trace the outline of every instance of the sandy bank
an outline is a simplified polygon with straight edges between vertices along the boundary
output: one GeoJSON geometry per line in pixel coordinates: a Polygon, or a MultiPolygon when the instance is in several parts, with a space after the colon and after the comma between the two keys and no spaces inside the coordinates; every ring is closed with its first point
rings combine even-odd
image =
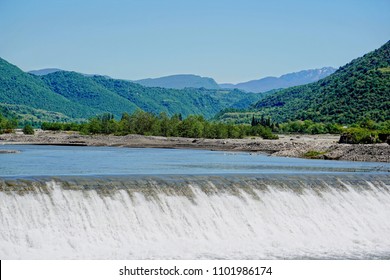
{"type": "Polygon", "coordinates": [[[148,136],[136,135],[119,136],[91,135],[92,136],[80,135],[75,132],[59,132],[37,131],[35,135],[11,134],[4,134],[0,135],[0,144],[39,144],[62,145],[101,146],[168,148],[182,148],[233,151],[259,152],[266,153],[274,156],[297,157],[301,158],[306,157],[308,152],[316,151],[314,158],[330,159],[335,160],[365,161],[390,162],[390,145],[386,144],[370,144],[362,145],[338,144],[339,135],[279,135],[279,140],[266,140],[259,138],[233,139],[203,139],[171,137],[148,136]]]}

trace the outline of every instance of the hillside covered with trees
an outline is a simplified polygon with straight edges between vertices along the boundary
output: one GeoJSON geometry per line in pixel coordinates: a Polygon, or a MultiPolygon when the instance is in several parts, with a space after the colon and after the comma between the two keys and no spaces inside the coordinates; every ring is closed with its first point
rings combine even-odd
{"type": "Polygon", "coordinates": [[[169,89],[160,87],[147,87],[127,81],[114,79],[104,76],[87,76],[76,72],[58,71],[40,76],[29,74],[0,58],[0,113],[9,118],[17,118],[20,124],[30,123],[37,127],[44,122],[83,122],[92,117],[110,112],[118,121],[124,112],[130,114],[138,110],[157,115],[163,113],[170,117],[177,115],[185,117],[192,115],[199,115],[208,120],[217,114],[214,120],[241,124],[250,124],[252,118],[268,118],[277,123],[309,120],[315,123],[351,125],[367,119],[380,123],[390,120],[390,41],[380,48],[352,61],[339,69],[333,74],[315,83],[264,93],[246,93],[239,90],[208,89],[202,88],[169,89]]]}
{"type": "Polygon", "coordinates": [[[311,84],[289,88],[268,96],[255,104],[253,109],[263,115],[270,116],[274,121],[283,122],[289,120],[311,120],[317,122],[328,122],[344,124],[348,124],[355,123],[363,119],[368,118],[378,122],[385,121],[390,119],[390,41],[380,48],[352,61],[339,69],[333,74],[317,82],[311,84]]]}
{"type": "Polygon", "coordinates": [[[43,116],[52,112],[63,114],[64,118],[85,118],[95,113],[93,110],[80,104],[74,102],[54,92],[39,78],[24,72],[15,66],[0,58],[0,107],[4,111],[9,111],[21,115],[32,113],[33,111],[40,110],[40,114],[43,116]]]}
{"type": "Polygon", "coordinates": [[[105,113],[110,113],[119,119],[124,112],[131,113],[138,109],[155,114],[164,112],[170,116],[178,114],[185,116],[196,114],[202,115],[206,118],[210,118],[225,107],[245,108],[265,95],[263,94],[246,93],[238,90],[225,90],[198,88],[170,89],[155,87],[147,87],[124,80],[118,80],[103,76],[87,76],[76,72],[58,71],[46,75],[38,76],[24,72],[17,67],[0,58],[0,110],[14,114],[21,120],[39,124],[45,121],[80,121],[105,113]]]}

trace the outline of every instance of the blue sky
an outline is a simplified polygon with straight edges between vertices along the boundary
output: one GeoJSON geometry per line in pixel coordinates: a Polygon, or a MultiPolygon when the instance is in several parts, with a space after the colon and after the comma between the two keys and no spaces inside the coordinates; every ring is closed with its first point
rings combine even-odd
{"type": "Polygon", "coordinates": [[[178,0],[33,0],[0,0],[0,56],[26,71],[36,69],[53,67],[87,73],[105,74],[116,78],[137,79],[183,73],[189,73],[213,77],[219,82],[239,82],[269,76],[276,76],[295,71],[326,66],[338,67],[382,45],[390,39],[390,0],[329,0],[325,1],[305,0],[275,0],[271,1],[253,0],[226,1],[214,0],[198,0],[194,1],[178,0]]]}

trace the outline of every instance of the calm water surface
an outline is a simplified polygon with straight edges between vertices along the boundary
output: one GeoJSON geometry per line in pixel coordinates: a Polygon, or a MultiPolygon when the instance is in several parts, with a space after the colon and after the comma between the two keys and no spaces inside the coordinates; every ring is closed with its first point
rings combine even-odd
{"type": "Polygon", "coordinates": [[[201,150],[139,149],[104,147],[27,146],[8,146],[0,149],[21,150],[16,154],[0,154],[0,259],[291,259],[390,259],[390,167],[388,163],[369,163],[313,160],[273,157],[259,154],[218,152],[201,150]]]}
{"type": "Polygon", "coordinates": [[[143,175],[166,174],[232,174],[293,173],[312,173],[355,172],[388,173],[390,169],[390,163],[345,162],[339,161],[311,160],[291,158],[273,157],[262,154],[180,149],[130,148],[102,147],[86,147],[31,145],[1,145],[0,149],[21,151],[16,154],[0,154],[0,176],[34,176],[47,175],[51,176],[62,175],[124,175],[139,174],[143,175]]]}

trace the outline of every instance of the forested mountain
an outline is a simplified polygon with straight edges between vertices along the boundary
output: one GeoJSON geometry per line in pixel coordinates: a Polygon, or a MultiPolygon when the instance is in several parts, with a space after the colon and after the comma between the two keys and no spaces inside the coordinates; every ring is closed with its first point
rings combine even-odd
{"type": "Polygon", "coordinates": [[[41,110],[39,115],[43,116],[47,114],[52,116],[55,115],[60,118],[84,118],[94,114],[94,111],[89,108],[73,102],[66,98],[54,92],[39,78],[24,72],[15,66],[0,58],[0,107],[4,110],[11,112],[15,111],[19,114],[28,114],[37,109],[41,110]]]}
{"type": "Polygon", "coordinates": [[[102,86],[131,102],[143,110],[157,114],[161,112],[165,112],[169,114],[180,113],[183,115],[196,114],[203,114],[210,118],[222,105],[220,101],[214,98],[212,95],[215,91],[202,89],[186,89],[184,90],[168,89],[156,87],[145,87],[137,84],[122,80],[108,79],[100,76],[96,76],[92,79],[102,86]]]}
{"type": "Polygon", "coordinates": [[[254,107],[258,111],[265,115],[271,116],[273,120],[280,121],[303,119],[309,119],[315,121],[344,123],[343,124],[353,123],[366,117],[378,121],[390,120],[390,41],[380,48],[352,61],[338,70],[333,74],[317,82],[307,85],[294,87],[283,90],[269,96],[257,102],[254,107]]]}
{"type": "Polygon", "coordinates": [[[198,76],[199,75],[185,74],[180,74],[178,75],[174,75],[157,78],[151,78],[134,81],[136,83],[149,87],[158,87],[178,89],[191,88],[199,88],[214,89],[218,89],[219,87],[215,80],[211,78],[198,76]]]}
{"type": "Polygon", "coordinates": [[[27,73],[0,58],[0,111],[4,115],[14,116],[36,122],[48,121],[81,120],[106,112],[113,113],[118,119],[123,112],[131,113],[138,109],[157,114],[165,111],[168,115],[179,114],[185,115],[198,114],[208,118],[227,108],[240,109],[240,110],[226,110],[218,115],[219,119],[239,121],[243,116],[248,119],[253,115],[271,117],[273,121],[302,120],[309,119],[315,121],[349,124],[365,118],[370,118],[376,121],[390,120],[390,42],[387,42],[384,46],[353,61],[342,67],[333,74],[314,83],[266,93],[246,93],[239,90],[198,88],[170,89],[159,87],[146,87],[129,81],[112,79],[106,76],[86,75],[74,72],[60,71],[38,76],[27,73]]]}
{"type": "Polygon", "coordinates": [[[222,88],[227,88],[231,89],[234,88],[249,92],[265,92],[276,89],[281,89],[310,83],[315,82],[330,75],[336,71],[336,69],[331,67],[322,67],[324,68],[318,69],[305,70],[293,73],[286,74],[279,77],[266,77],[261,79],[235,84],[220,84],[219,86],[222,88]]]}
{"type": "Polygon", "coordinates": [[[131,113],[138,109],[157,114],[165,111],[168,115],[179,114],[186,116],[192,114],[199,114],[209,118],[226,107],[245,108],[263,96],[263,94],[246,93],[236,90],[217,90],[201,88],[187,88],[182,90],[147,87],[127,81],[114,79],[104,76],[90,76],[74,72],[58,71],[39,76],[23,72],[15,66],[1,59],[0,64],[0,108],[4,113],[17,115],[21,118],[31,120],[35,122],[44,121],[57,121],[73,119],[85,119],[106,112],[112,113],[119,118],[123,112],[131,113]]]}
{"type": "Polygon", "coordinates": [[[93,80],[94,79],[75,72],[60,71],[39,77],[50,87],[50,89],[54,92],[61,95],[69,100],[88,107],[98,112],[109,112],[119,117],[124,112],[132,112],[138,108],[135,104],[111,91],[93,80]]]}

